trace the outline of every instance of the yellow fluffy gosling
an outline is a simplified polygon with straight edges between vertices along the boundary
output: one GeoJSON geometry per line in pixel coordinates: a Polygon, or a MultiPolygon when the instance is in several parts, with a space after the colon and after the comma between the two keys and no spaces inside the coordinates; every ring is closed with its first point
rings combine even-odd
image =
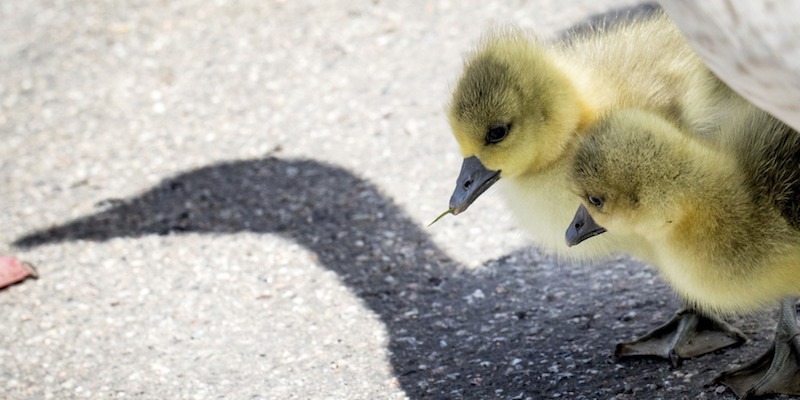
{"type": "Polygon", "coordinates": [[[756,112],[730,119],[719,127],[722,142],[712,145],[682,131],[672,122],[657,115],[639,110],[621,110],[595,123],[577,147],[571,169],[571,180],[586,212],[578,212],[568,229],[567,242],[576,244],[606,229],[609,233],[630,234],[645,238],[653,247],[652,260],[674,288],[698,309],[727,312],[754,311],[784,299],[776,342],[770,352],[744,368],[724,374],[721,380],[741,396],[781,393],[800,395],[800,349],[793,297],[800,295],[800,134],[763,112],[756,112]]]}
{"type": "MultiPolygon", "coordinates": [[[[621,251],[648,258],[651,247],[637,235],[607,234],[574,249],[568,249],[563,240],[563,228],[571,219],[579,203],[566,184],[570,158],[575,148],[575,142],[588,134],[586,128],[600,117],[614,110],[635,107],[675,120],[688,132],[698,135],[711,134],[719,122],[753,107],[721,83],[697,58],[673,24],[660,12],[609,28],[582,33],[560,42],[545,42],[517,29],[498,30],[487,34],[475,51],[467,57],[462,74],[454,90],[448,109],[449,122],[465,159],[450,204],[454,214],[462,213],[486,189],[499,180],[509,207],[522,227],[532,234],[539,245],[569,257],[594,257],[621,251]]],[[[680,350],[687,340],[685,326],[692,326],[697,321],[678,326],[678,319],[698,317],[690,313],[681,313],[679,318],[668,323],[679,336],[664,343],[675,343],[657,351],[622,351],[622,355],[655,354],[671,358],[675,362],[682,357],[690,357],[741,341],[740,334],[723,326],[724,338],[702,341],[715,344],[702,349],[680,350]]],[[[715,327],[720,321],[711,321],[715,327]]]]}

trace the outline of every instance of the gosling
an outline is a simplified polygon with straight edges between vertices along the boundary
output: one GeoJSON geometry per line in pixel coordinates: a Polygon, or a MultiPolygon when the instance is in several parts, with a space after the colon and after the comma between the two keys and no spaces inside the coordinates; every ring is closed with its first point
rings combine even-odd
{"type": "Polygon", "coordinates": [[[635,235],[646,239],[653,249],[650,259],[679,294],[698,310],[728,313],[754,311],[781,301],[782,305],[775,341],[767,353],[742,368],[724,373],[718,379],[741,397],[778,393],[800,395],[800,333],[796,322],[794,297],[800,295],[800,134],[764,112],[755,112],[732,119],[720,126],[720,143],[709,143],[679,129],[675,122],[645,111],[632,109],[617,111],[596,122],[577,146],[571,168],[570,179],[582,205],[567,231],[567,243],[573,245],[604,232],[635,235]]]}
{"type": "MultiPolygon", "coordinates": [[[[448,119],[464,159],[449,206],[454,214],[461,213],[487,189],[499,180],[509,208],[519,222],[541,246],[572,258],[591,258],[622,252],[645,258],[651,254],[650,245],[639,236],[609,233],[575,249],[568,249],[563,240],[563,230],[579,204],[566,184],[570,158],[576,142],[588,134],[587,129],[601,116],[618,109],[637,107],[679,122],[682,128],[699,136],[710,136],[718,124],[732,116],[754,108],[717,79],[694,54],[670,20],[661,12],[613,27],[576,35],[562,42],[543,42],[517,29],[498,30],[488,34],[466,61],[448,108],[448,119]]],[[[743,336],[722,321],[710,320],[707,325],[723,333],[721,337],[699,341],[709,345],[701,349],[682,349],[681,343],[691,342],[692,332],[681,329],[683,319],[696,320],[701,317],[689,310],[680,312],[659,331],[678,338],[665,341],[648,336],[642,339],[669,344],[652,352],[652,346],[635,341],[619,355],[658,355],[670,358],[675,365],[679,360],[742,342],[743,336]]]]}

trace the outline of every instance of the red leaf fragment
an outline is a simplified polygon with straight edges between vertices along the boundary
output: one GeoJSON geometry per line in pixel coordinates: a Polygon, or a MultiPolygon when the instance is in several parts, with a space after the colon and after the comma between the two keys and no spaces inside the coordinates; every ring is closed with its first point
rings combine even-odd
{"type": "Polygon", "coordinates": [[[0,289],[21,281],[29,277],[38,278],[38,273],[33,265],[15,258],[6,256],[0,256],[0,289]]]}

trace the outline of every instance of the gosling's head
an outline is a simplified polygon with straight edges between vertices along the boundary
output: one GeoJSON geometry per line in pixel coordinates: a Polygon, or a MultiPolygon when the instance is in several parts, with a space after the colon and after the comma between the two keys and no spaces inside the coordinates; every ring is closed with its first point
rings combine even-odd
{"type": "Polygon", "coordinates": [[[451,206],[464,209],[487,187],[501,177],[513,177],[540,169],[559,157],[581,119],[580,100],[572,82],[556,65],[544,47],[518,30],[506,30],[488,35],[473,54],[465,61],[463,73],[457,84],[448,108],[449,123],[465,160],[472,160],[470,165],[465,164],[451,206]],[[459,190],[464,191],[457,200],[459,190]]]}
{"type": "Polygon", "coordinates": [[[600,120],[589,129],[588,134],[578,145],[571,167],[571,177],[574,192],[581,198],[583,210],[579,210],[567,233],[567,243],[572,245],[597,234],[597,229],[601,227],[618,234],[633,234],[649,237],[661,233],[680,217],[680,198],[693,190],[687,179],[693,157],[689,153],[690,149],[689,142],[673,124],[657,116],[636,110],[622,110],[614,113],[600,120]]]}

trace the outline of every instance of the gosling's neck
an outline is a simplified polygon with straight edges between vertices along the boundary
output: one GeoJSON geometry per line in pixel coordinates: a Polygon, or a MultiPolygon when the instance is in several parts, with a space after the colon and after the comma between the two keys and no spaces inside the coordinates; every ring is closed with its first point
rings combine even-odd
{"type": "Polygon", "coordinates": [[[581,133],[602,115],[610,111],[613,107],[613,97],[608,89],[603,87],[600,79],[588,68],[583,67],[582,64],[559,48],[550,48],[548,53],[554,65],[570,82],[570,86],[574,89],[577,122],[574,132],[581,133]]]}
{"type": "Polygon", "coordinates": [[[550,75],[553,83],[551,87],[559,87],[558,102],[553,108],[553,112],[549,117],[548,123],[540,130],[539,143],[536,154],[531,156],[531,163],[522,176],[531,175],[563,169],[569,161],[579,139],[584,136],[588,129],[599,117],[602,112],[603,107],[592,100],[595,89],[587,86],[587,79],[582,78],[587,72],[568,62],[555,51],[550,49],[544,51],[550,67],[542,72],[550,75]]]}
{"type": "Polygon", "coordinates": [[[676,248],[690,250],[692,254],[705,256],[718,260],[722,258],[735,258],[735,254],[746,251],[749,244],[736,238],[746,238],[753,229],[758,229],[758,209],[754,208],[752,200],[743,188],[743,183],[732,160],[721,157],[711,157],[707,154],[697,156],[696,168],[686,180],[680,195],[676,196],[677,218],[672,222],[666,240],[676,248]]]}

